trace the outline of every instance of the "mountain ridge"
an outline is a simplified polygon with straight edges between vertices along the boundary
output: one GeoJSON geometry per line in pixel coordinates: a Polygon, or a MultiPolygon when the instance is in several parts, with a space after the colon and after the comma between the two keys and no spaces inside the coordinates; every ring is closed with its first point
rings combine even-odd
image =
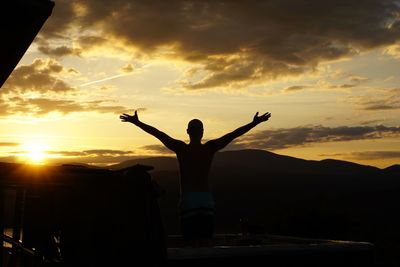
{"type": "MultiPolygon", "coordinates": [[[[289,164],[299,167],[304,168],[310,167],[311,168],[318,166],[333,169],[335,168],[340,169],[360,169],[382,171],[396,171],[400,170],[400,165],[396,164],[382,169],[374,166],[361,164],[349,161],[332,159],[314,160],[310,160],[274,153],[269,151],[253,149],[246,149],[242,150],[234,150],[218,152],[215,156],[213,167],[217,165],[222,161],[227,160],[232,161],[241,165],[251,160],[257,160],[259,162],[263,161],[272,163],[289,164]]],[[[106,167],[112,170],[117,170],[132,166],[136,164],[150,165],[154,165],[156,171],[167,170],[178,170],[178,162],[174,156],[151,156],[149,157],[142,157],[124,161],[120,163],[108,166],[106,167]]]]}

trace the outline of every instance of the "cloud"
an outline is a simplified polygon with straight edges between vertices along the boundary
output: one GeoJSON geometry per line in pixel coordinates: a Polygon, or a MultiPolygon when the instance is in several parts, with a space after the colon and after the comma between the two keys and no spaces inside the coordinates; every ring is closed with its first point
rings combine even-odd
{"type": "Polygon", "coordinates": [[[76,41],[76,45],[80,47],[81,53],[82,54],[87,53],[90,51],[92,51],[102,47],[115,45],[115,43],[112,43],[104,37],[103,36],[91,35],[81,35],[76,41]]]}
{"type": "Polygon", "coordinates": [[[369,80],[369,78],[357,75],[351,75],[347,78],[352,82],[364,82],[368,80],[369,80]]]}
{"type": "Polygon", "coordinates": [[[121,68],[122,73],[129,73],[133,72],[134,68],[132,64],[127,64],[121,68]]]}
{"type": "Polygon", "coordinates": [[[62,93],[73,92],[77,90],[59,78],[61,76],[77,70],[64,68],[60,63],[55,60],[49,59],[35,59],[31,65],[22,65],[16,68],[10,76],[2,88],[1,93],[13,92],[17,92],[21,93],[30,92],[49,93],[47,92],[62,93]]]}
{"type": "Polygon", "coordinates": [[[0,116],[18,115],[18,114],[34,116],[43,116],[53,112],[57,112],[64,115],[77,112],[87,112],[108,113],[119,114],[128,112],[132,110],[122,106],[105,104],[113,101],[107,100],[83,101],[79,101],[67,99],[57,99],[38,97],[40,98],[25,98],[16,96],[8,99],[0,98],[0,116]]]}
{"type": "Polygon", "coordinates": [[[62,57],[72,55],[80,55],[81,51],[80,49],[71,48],[64,45],[56,47],[46,46],[43,45],[38,47],[38,50],[44,54],[51,56],[58,57],[62,57]]]}
{"type": "Polygon", "coordinates": [[[18,158],[15,156],[3,156],[5,157],[0,157],[0,162],[4,162],[13,163],[18,162],[18,158]]]}
{"type": "Polygon", "coordinates": [[[145,154],[155,154],[170,155],[175,154],[170,150],[165,147],[166,146],[160,145],[146,145],[148,146],[143,146],[139,148],[143,150],[147,153],[145,154]]]}
{"type": "Polygon", "coordinates": [[[389,55],[394,57],[395,58],[399,59],[400,57],[400,44],[398,43],[396,44],[394,44],[387,47],[384,52],[389,55]]]}
{"type": "Polygon", "coordinates": [[[20,145],[19,143],[11,142],[0,142],[0,147],[11,147],[20,145]]]}
{"type": "Polygon", "coordinates": [[[82,163],[91,164],[106,165],[115,163],[119,163],[123,161],[132,159],[137,157],[133,151],[124,150],[104,149],[90,149],[92,150],[74,151],[46,151],[47,154],[52,155],[45,161],[53,164],[74,163],[82,163]]]}
{"type": "Polygon", "coordinates": [[[328,88],[333,89],[345,89],[352,88],[357,86],[357,84],[342,84],[338,85],[332,85],[328,88]]]}
{"type": "Polygon", "coordinates": [[[364,125],[373,124],[379,123],[385,120],[382,119],[370,119],[372,120],[368,120],[360,122],[361,125],[364,125]]]}
{"type": "Polygon", "coordinates": [[[124,60],[130,60],[133,58],[137,58],[141,56],[141,54],[136,52],[136,50],[131,46],[127,46],[124,41],[113,36],[108,34],[103,34],[97,35],[93,33],[85,33],[72,41],[73,45],[73,49],[72,54],[81,57],[103,57],[120,58],[124,60]]]}
{"type": "Polygon", "coordinates": [[[51,154],[60,155],[58,156],[75,157],[84,157],[105,156],[120,156],[133,155],[133,151],[118,150],[106,149],[91,149],[93,150],[73,151],[46,151],[46,153],[51,154]]]}
{"type": "Polygon", "coordinates": [[[54,42],[50,43],[47,39],[42,38],[41,36],[37,36],[34,41],[34,42],[37,46],[39,51],[44,54],[50,56],[58,58],[69,56],[73,55],[78,56],[81,54],[82,50],[78,48],[71,47],[66,45],[64,40],[63,39],[64,43],[58,44],[58,42],[54,42]]]}
{"type": "MultiPolygon", "coordinates": [[[[121,41],[128,47],[132,47],[148,54],[159,53],[171,56],[197,64],[196,69],[202,70],[204,74],[199,80],[182,82],[183,86],[189,90],[228,86],[245,86],[250,82],[260,82],[282,76],[297,75],[314,70],[319,63],[349,57],[362,51],[396,44],[400,37],[399,6],[397,0],[369,0],[361,2],[354,0],[320,1],[277,0],[265,1],[251,0],[245,1],[215,0],[196,1],[192,0],[150,1],[118,0],[113,1],[99,0],[58,0],[53,14],[41,32],[48,38],[66,36],[73,26],[84,35],[93,32],[99,42],[103,36],[121,41]]],[[[84,50],[85,43],[83,39],[78,41],[84,50]]],[[[94,45],[94,39],[86,44],[94,45]]]]}
{"type": "Polygon", "coordinates": [[[76,11],[74,7],[74,1],[60,0],[62,1],[54,1],[56,2],[51,15],[48,20],[44,24],[40,32],[40,36],[46,39],[65,39],[69,37],[68,33],[71,28],[74,24],[74,20],[76,19],[76,11]]]}
{"type": "Polygon", "coordinates": [[[285,93],[283,94],[292,93],[296,93],[298,92],[307,90],[318,91],[336,90],[341,91],[357,87],[358,86],[365,80],[358,76],[355,76],[356,78],[341,74],[341,76],[343,76],[347,79],[351,80],[354,83],[341,83],[337,81],[343,78],[338,76],[340,75],[334,75],[339,77],[334,77],[335,84],[334,84],[328,80],[325,80],[321,79],[316,82],[305,85],[294,85],[281,89],[280,93],[285,93]]]}
{"type": "MultiPolygon", "coordinates": [[[[74,151],[63,151],[65,150],[57,151],[53,150],[44,152],[49,155],[45,160],[46,164],[53,164],[78,163],[95,164],[102,165],[106,165],[115,163],[119,163],[123,161],[139,157],[132,151],[125,150],[103,149],[90,149],[92,150],[74,151]]],[[[0,160],[10,162],[23,162],[23,157],[17,156],[15,155],[25,155],[28,151],[16,151],[9,153],[12,155],[10,156],[0,158],[0,160]]]]}
{"type": "Polygon", "coordinates": [[[338,157],[355,160],[368,160],[389,159],[400,159],[400,151],[360,151],[356,152],[344,153],[326,154],[322,154],[318,156],[327,157],[338,157]]]}
{"type": "Polygon", "coordinates": [[[400,109],[400,88],[385,89],[377,90],[376,91],[373,96],[369,95],[353,98],[353,102],[361,108],[361,109],[370,111],[393,110],[400,109]]]}
{"type": "Polygon", "coordinates": [[[262,131],[246,135],[235,141],[227,148],[232,149],[254,148],[274,150],[306,145],[316,143],[347,141],[359,140],[378,139],[388,137],[400,137],[400,127],[394,127],[381,125],[371,126],[350,126],[328,127],[317,125],[315,126],[306,126],[300,127],[275,129],[262,131]]]}
{"type": "Polygon", "coordinates": [[[302,85],[294,85],[296,86],[291,86],[283,89],[282,91],[285,93],[294,92],[300,91],[310,88],[310,86],[302,85]]]}
{"type": "Polygon", "coordinates": [[[30,64],[26,65],[22,65],[16,68],[5,84],[0,92],[0,116],[16,115],[21,114],[31,116],[43,116],[53,112],[57,112],[63,115],[76,112],[91,112],[121,114],[132,110],[120,105],[109,104],[116,101],[110,99],[82,100],[76,96],[83,91],[81,91],[65,82],[60,78],[75,76],[81,74],[73,68],[66,68],[60,64],[57,60],[51,59],[36,59],[30,64]]]}
{"type": "Polygon", "coordinates": [[[367,160],[386,159],[396,159],[394,158],[400,159],[400,151],[364,151],[362,152],[354,152],[350,154],[351,158],[363,160],[367,160]]]}

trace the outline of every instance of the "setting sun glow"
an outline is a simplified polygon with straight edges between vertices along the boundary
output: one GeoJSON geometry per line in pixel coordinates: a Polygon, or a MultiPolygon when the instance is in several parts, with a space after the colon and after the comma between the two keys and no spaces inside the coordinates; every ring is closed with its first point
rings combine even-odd
{"type": "Polygon", "coordinates": [[[28,159],[30,163],[35,164],[43,164],[45,160],[47,157],[45,150],[45,146],[42,144],[38,144],[40,143],[36,144],[30,144],[24,145],[24,148],[26,152],[23,156],[23,157],[28,159]]]}

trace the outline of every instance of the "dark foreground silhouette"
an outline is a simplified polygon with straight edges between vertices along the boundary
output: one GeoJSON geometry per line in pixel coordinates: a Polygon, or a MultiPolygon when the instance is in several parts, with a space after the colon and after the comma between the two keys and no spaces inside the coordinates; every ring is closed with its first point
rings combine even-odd
{"type": "MultiPolygon", "coordinates": [[[[226,244],[227,238],[233,237],[233,246],[229,251],[229,261],[235,263],[243,256],[244,263],[258,260],[272,266],[339,266],[351,264],[355,266],[367,266],[372,263],[370,245],[309,240],[315,238],[361,241],[371,241],[376,245],[378,261],[399,263],[397,257],[399,229],[399,221],[396,211],[400,202],[398,174],[398,165],[383,169],[335,160],[309,161],[257,150],[217,152],[210,174],[210,180],[217,202],[215,245],[226,244]],[[303,241],[291,238],[277,239],[270,235],[301,236],[307,238],[303,241]],[[236,238],[238,231],[248,235],[249,239],[236,238]],[[238,227],[241,218],[247,219],[238,227]],[[242,249],[247,243],[251,246],[242,249]],[[294,264],[286,265],[287,260],[294,264]],[[309,265],[310,261],[319,264],[309,265]],[[258,249],[261,241],[262,248],[258,249]]],[[[125,260],[142,259],[146,261],[163,259],[163,232],[157,206],[159,201],[163,223],[166,227],[167,234],[175,234],[176,220],[176,202],[179,198],[178,173],[178,163],[175,158],[160,157],[156,158],[140,159],[109,167],[117,170],[71,166],[36,168],[14,164],[0,164],[3,185],[7,185],[6,210],[12,209],[12,203],[19,203],[25,207],[14,206],[14,211],[24,215],[17,218],[5,211],[7,220],[2,222],[21,221],[24,231],[22,238],[24,247],[38,259],[50,260],[59,254],[50,243],[55,232],[61,234],[61,253],[62,266],[94,266],[98,263],[110,262],[110,266],[117,266],[125,260]],[[165,192],[157,202],[150,181],[156,181],[165,192]],[[154,166],[151,177],[139,169],[137,163],[154,166]],[[11,193],[16,191],[16,199],[25,190],[25,201],[12,201],[11,193]],[[135,165],[128,169],[120,167],[135,165]]],[[[201,257],[206,261],[228,251],[219,249],[180,250],[168,246],[168,256],[173,251],[173,262],[189,255],[195,256],[191,263],[201,257]]],[[[18,247],[5,250],[18,256],[18,247]]],[[[184,260],[180,266],[195,266],[184,260]]],[[[18,231],[14,231],[13,239],[18,240],[18,231]]]]}
{"type": "MultiPolygon", "coordinates": [[[[344,161],[328,159],[319,161],[296,158],[260,150],[221,151],[215,155],[213,166],[210,173],[210,183],[215,193],[216,205],[215,229],[216,233],[234,233],[242,231],[241,219],[247,219],[247,231],[253,234],[262,234],[291,235],[309,238],[323,238],[341,240],[368,241],[375,245],[377,261],[398,266],[400,262],[398,257],[400,232],[400,217],[397,213],[400,204],[400,164],[383,169],[344,161]]],[[[179,195],[177,184],[178,164],[174,157],[152,157],[123,162],[111,167],[117,169],[139,163],[154,166],[152,177],[166,193],[162,195],[159,202],[164,224],[168,234],[175,234],[179,233],[174,207],[179,195]]]]}
{"type": "Polygon", "coordinates": [[[266,113],[260,116],[256,113],[252,121],[217,139],[210,140],[203,144],[201,141],[204,133],[203,124],[200,120],[194,119],[189,122],[187,130],[190,140],[189,145],[183,141],[175,139],[153,127],[140,121],[136,110],[133,116],[126,114],[121,115],[120,118],[123,122],[128,122],[132,123],[161,141],[165,147],[175,152],[179,163],[180,181],[180,222],[182,234],[186,240],[206,240],[212,237],[214,229],[214,199],[210,191],[209,182],[209,174],[212,161],[216,152],[222,149],[235,139],[246,133],[259,124],[268,120],[272,114],[266,113]]]}

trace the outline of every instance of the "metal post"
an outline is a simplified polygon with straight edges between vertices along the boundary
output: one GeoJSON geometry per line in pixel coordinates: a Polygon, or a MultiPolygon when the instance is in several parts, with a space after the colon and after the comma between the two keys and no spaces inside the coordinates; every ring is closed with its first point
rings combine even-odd
{"type": "Polygon", "coordinates": [[[0,266],[3,266],[4,260],[4,237],[4,220],[5,222],[4,213],[4,188],[0,183],[0,232],[1,230],[0,237],[0,266]]]}
{"type": "Polygon", "coordinates": [[[14,218],[13,239],[18,242],[21,238],[21,231],[23,228],[23,221],[25,204],[25,200],[26,192],[25,188],[17,188],[16,195],[15,209],[14,218]]]}
{"type": "Polygon", "coordinates": [[[15,242],[16,243],[12,245],[12,257],[11,266],[16,266],[20,259],[21,255],[21,252],[20,247],[21,246],[15,245],[20,243],[21,237],[21,232],[23,228],[23,221],[25,202],[26,189],[22,187],[17,187],[16,189],[15,206],[14,210],[13,227],[13,231],[12,238],[15,242]]]}

